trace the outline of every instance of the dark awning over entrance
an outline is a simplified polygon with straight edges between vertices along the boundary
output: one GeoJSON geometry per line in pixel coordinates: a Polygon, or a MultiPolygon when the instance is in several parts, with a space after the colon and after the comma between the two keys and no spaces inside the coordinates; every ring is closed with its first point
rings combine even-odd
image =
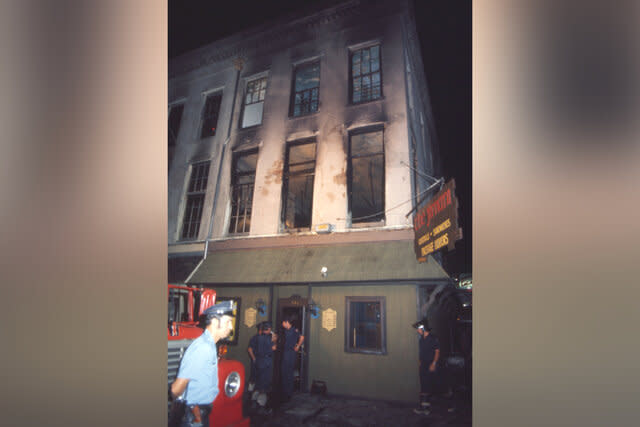
{"type": "Polygon", "coordinates": [[[191,283],[281,283],[340,282],[421,279],[441,279],[450,277],[431,256],[426,263],[417,263],[413,241],[386,241],[384,242],[298,247],[223,250],[210,253],[189,281],[191,283]],[[327,278],[321,277],[321,267],[327,267],[327,278]]]}
{"type": "Polygon", "coordinates": [[[198,264],[202,259],[202,254],[197,256],[177,256],[168,258],[168,283],[175,284],[185,283],[186,280],[198,264]]]}

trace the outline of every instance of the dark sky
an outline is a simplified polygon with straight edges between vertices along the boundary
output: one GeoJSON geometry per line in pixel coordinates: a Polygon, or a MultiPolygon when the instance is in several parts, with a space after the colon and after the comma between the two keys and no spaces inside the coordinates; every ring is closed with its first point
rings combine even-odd
{"type": "MultiPolygon", "coordinates": [[[[471,0],[416,0],[415,4],[417,24],[438,137],[443,174],[446,180],[455,177],[460,216],[459,223],[463,230],[463,239],[456,243],[456,249],[445,254],[445,270],[452,275],[472,272],[471,253],[472,226],[471,221],[472,196],[471,191],[471,0]]],[[[169,58],[248,28],[289,15],[338,4],[344,0],[269,0],[238,0],[232,1],[168,0],[169,41],[169,58]]]]}

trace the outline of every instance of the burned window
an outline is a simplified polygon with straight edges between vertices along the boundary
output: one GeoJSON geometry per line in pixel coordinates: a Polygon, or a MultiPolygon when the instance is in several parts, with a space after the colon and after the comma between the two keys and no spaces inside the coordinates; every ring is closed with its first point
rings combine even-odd
{"type": "Polygon", "coordinates": [[[350,69],[351,71],[351,103],[358,103],[377,99],[382,97],[382,82],[380,62],[380,45],[370,47],[357,50],[351,53],[350,69]]]}
{"type": "Polygon", "coordinates": [[[258,153],[256,149],[249,152],[235,153],[233,160],[232,173],[231,206],[231,215],[229,227],[229,233],[248,233],[250,229],[255,176],[258,153]]]}
{"type": "Polygon", "coordinates": [[[294,72],[294,86],[291,110],[290,114],[295,117],[312,113],[318,111],[319,97],[320,65],[318,61],[313,63],[305,64],[297,67],[294,72]]]}
{"type": "Polygon", "coordinates": [[[215,135],[218,119],[222,96],[221,92],[215,94],[211,94],[207,96],[203,110],[202,119],[201,138],[209,137],[215,135]]]}
{"type": "Polygon", "coordinates": [[[198,235],[201,219],[209,173],[210,161],[193,164],[191,170],[191,174],[187,190],[187,198],[183,219],[181,239],[195,239],[198,235]]]}
{"type": "Polygon", "coordinates": [[[345,349],[346,352],[353,352],[375,354],[386,354],[385,301],[385,297],[352,297],[346,296],[345,349]]]}
{"type": "Polygon", "coordinates": [[[169,114],[168,127],[168,146],[171,147],[176,145],[177,137],[180,128],[181,120],[184,108],[184,104],[180,104],[171,107],[169,114]]]}
{"type": "Polygon", "coordinates": [[[383,130],[359,133],[350,135],[348,172],[349,196],[349,206],[352,223],[381,221],[385,219],[384,210],[384,161],[383,130]]]}
{"type": "Polygon", "coordinates": [[[247,82],[243,105],[243,109],[242,128],[244,128],[258,125],[262,123],[263,107],[267,84],[267,77],[261,77],[247,82]]]}
{"type": "Polygon", "coordinates": [[[307,141],[305,142],[291,144],[287,146],[285,166],[283,177],[283,221],[285,229],[309,228],[311,223],[313,192],[315,169],[316,145],[315,141],[307,141]]]}

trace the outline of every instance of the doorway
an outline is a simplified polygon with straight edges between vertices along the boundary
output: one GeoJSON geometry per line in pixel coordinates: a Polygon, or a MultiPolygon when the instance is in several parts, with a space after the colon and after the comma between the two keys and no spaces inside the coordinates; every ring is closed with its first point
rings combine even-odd
{"type": "Polygon", "coordinates": [[[281,371],[282,351],[284,344],[284,336],[282,322],[285,317],[290,315],[294,317],[292,327],[298,329],[305,338],[300,350],[297,354],[294,371],[294,392],[303,392],[307,391],[308,375],[308,344],[309,340],[308,333],[308,320],[307,299],[296,295],[289,298],[282,298],[278,300],[278,306],[276,320],[276,325],[274,325],[274,329],[278,335],[277,353],[275,361],[274,372],[274,383],[278,384],[277,390],[281,389],[281,371]]]}

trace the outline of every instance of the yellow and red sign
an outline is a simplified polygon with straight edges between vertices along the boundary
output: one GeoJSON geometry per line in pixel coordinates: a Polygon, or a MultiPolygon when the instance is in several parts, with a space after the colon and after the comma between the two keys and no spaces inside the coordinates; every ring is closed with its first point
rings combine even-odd
{"type": "Polygon", "coordinates": [[[455,194],[455,182],[452,178],[426,205],[417,211],[414,218],[415,250],[418,262],[425,262],[428,255],[445,247],[450,250],[454,249],[456,241],[462,239],[462,229],[458,227],[458,203],[455,194]]]}

